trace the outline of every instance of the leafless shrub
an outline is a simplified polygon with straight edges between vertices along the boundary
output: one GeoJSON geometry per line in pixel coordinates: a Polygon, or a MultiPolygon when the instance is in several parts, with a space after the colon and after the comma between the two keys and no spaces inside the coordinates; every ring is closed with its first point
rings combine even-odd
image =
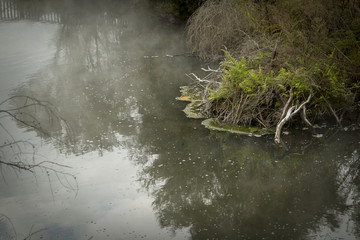
{"type": "Polygon", "coordinates": [[[217,58],[221,56],[221,52],[218,51],[224,47],[239,46],[243,40],[247,37],[245,32],[250,26],[241,12],[236,9],[237,7],[233,0],[229,0],[219,1],[209,0],[192,15],[188,22],[187,29],[188,43],[192,45],[194,51],[198,51],[201,56],[205,58],[209,57],[213,58],[217,58]]]}
{"type": "MultiPolygon", "coordinates": [[[[209,0],[198,9],[191,17],[188,21],[187,28],[186,28],[188,44],[193,47],[193,51],[199,52],[200,58],[219,59],[223,57],[221,49],[226,49],[234,56],[252,56],[257,54],[259,50],[264,50],[264,48],[269,47],[269,39],[257,29],[254,26],[248,19],[244,12],[240,10],[240,6],[235,0],[225,0],[221,1],[215,0],[209,0]]],[[[252,5],[251,6],[245,11],[251,11],[252,5]]]]}

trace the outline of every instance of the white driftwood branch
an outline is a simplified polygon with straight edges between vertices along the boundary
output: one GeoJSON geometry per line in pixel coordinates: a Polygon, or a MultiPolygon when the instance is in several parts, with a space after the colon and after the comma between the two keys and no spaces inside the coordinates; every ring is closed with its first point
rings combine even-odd
{"type": "Polygon", "coordinates": [[[222,71],[219,69],[211,69],[208,65],[208,68],[207,69],[203,68],[201,68],[203,71],[208,72],[214,72],[219,73],[222,71]]]}
{"type": "Polygon", "coordinates": [[[313,126],[309,120],[307,119],[306,110],[306,106],[304,106],[303,109],[302,113],[302,117],[304,122],[311,127],[313,127],[313,126]]]}
{"type": "MultiPolygon", "coordinates": [[[[286,116],[280,119],[279,123],[277,125],[275,135],[275,143],[279,144],[281,141],[281,130],[284,124],[288,121],[298,112],[309,102],[312,96],[310,94],[307,100],[300,105],[299,107],[295,106],[290,107],[287,111],[286,116]]],[[[289,99],[292,98],[292,93],[289,98],[289,99]]],[[[284,109],[287,108],[287,103],[284,108],[284,109]]],[[[290,101],[286,102],[289,103],[289,102],[290,101]]]]}
{"type": "Polygon", "coordinates": [[[293,96],[293,88],[291,88],[290,91],[289,98],[285,105],[283,109],[282,116],[281,114],[280,120],[284,118],[282,117],[284,117],[290,103],[291,103],[293,96]]]}
{"type": "Polygon", "coordinates": [[[199,82],[203,82],[210,83],[211,81],[210,80],[202,79],[201,79],[194,74],[195,73],[189,73],[191,74],[186,74],[186,76],[187,76],[193,80],[195,79],[196,80],[199,82]]]}

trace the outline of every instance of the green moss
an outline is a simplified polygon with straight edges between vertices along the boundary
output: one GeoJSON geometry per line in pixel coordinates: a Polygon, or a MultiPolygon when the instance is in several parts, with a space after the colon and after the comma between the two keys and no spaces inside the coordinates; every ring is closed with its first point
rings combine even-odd
{"type": "Polygon", "coordinates": [[[200,91],[197,87],[191,86],[182,86],[180,87],[181,97],[177,97],[176,99],[180,101],[185,101],[190,102],[185,108],[184,110],[183,110],[188,118],[192,118],[199,119],[206,118],[207,116],[202,109],[202,91],[200,91]]]}
{"type": "Polygon", "coordinates": [[[184,110],[183,110],[186,115],[188,118],[201,119],[208,117],[206,116],[208,115],[204,114],[201,108],[202,103],[200,102],[202,101],[192,101],[191,103],[187,104],[187,105],[184,110]]]}
{"type": "Polygon", "coordinates": [[[211,118],[203,121],[202,124],[203,125],[210,130],[225,131],[232,133],[243,135],[254,136],[258,137],[269,134],[274,134],[275,131],[272,129],[262,129],[258,127],[247,127],[236,125],[231,124],[211,118]]]}

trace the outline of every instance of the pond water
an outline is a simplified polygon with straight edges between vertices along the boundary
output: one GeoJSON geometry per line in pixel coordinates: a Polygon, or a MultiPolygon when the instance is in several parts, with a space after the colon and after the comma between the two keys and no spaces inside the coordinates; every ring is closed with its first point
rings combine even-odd
{"type": "Polygon", "coordinates": [[[33,127],[15,120],[2,112],[0,118],[1,161],[10,162],[22,161],[31,164],[43,163],[28,172],[1,163],[0,198],[0,239],[155,239],[360,239],[359,177],[360,161],[360,132],[349,127],[346,132],[327,127],[293,130],[283,137],[286,146],[275,145],[271,136],[257,138],[210,131],[201,125],[201,120],[188,119],[182,111],[186,104],[175,100],[180,94],[179,87],[191,83],[185,74],[193,72],[201,75],[200,68],[208,65],[189,55],[184,38],[184,26],[166,21],[142,6],[140,1],[24,1],[0,1],[0,103],[9,98],[13,99],[0,105],[0,110],[20,108],[16,116],[20,121],[39,124],[33,127]],[[21,107],[29,103],[37,103],[32,99],[38,99],[47,106],[21,107]],[[6,144],[13,141],[24,141],[9,148],[6,144]]]}

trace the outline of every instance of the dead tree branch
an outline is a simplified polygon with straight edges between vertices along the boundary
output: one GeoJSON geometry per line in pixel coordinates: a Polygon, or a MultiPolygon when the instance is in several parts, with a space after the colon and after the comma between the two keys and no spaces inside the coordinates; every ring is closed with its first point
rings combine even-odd
{"type": "Polygon", "coordinates": [[[323,98],[331,112],[336,120],[340,128],[343,129],[343,127],[340,119],[333,108],[332,108],[331,104],[327,101],[325,97],[323,98]]]}
{"type": "Polygon", "coordinates": [[[313,126],[309,120],[308,120],[306,112],[306,106],[304,105],[302,113],[302,116],[303,120],[308,126],[313,127],[313,126]]]}
{"type": "Polygon", "coordinates": [[[289,97],[283,109],[280,119],[284,119],[282,118],[284,117],[289,106],[293,98],[293,88],[290,89],[289,97]]]}
{"type": "MultiPolygon", "coordinates": [[[[275,135],[275,143],[279,144],[281,141],[281,130],[284,124],[287,122],[298,112],[309,102],[312,96],[311,94],[310,94],[307,100],[300,105],[299,107],[295,106],[292,106],[287,110],[286,115],[285,117],[281,118],[277,125],[275,135]]],[[[287,103],[284,107],[284,110],[288,105],[287,103]]],[[[290,95],[289,99],[292,98],[292,95],[290,95]]],[[[290,101],[286,102],[289,103],[289,102],[290,101]]]]}

